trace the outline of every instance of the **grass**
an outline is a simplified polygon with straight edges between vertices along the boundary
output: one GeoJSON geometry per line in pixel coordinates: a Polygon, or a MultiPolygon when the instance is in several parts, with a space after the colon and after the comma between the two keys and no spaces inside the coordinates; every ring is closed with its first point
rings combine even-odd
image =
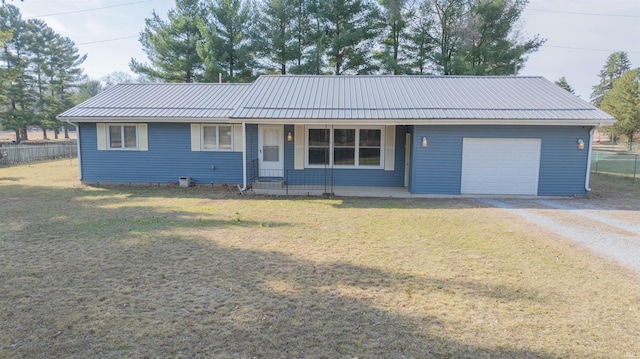
{"type": "MultiPolygon", "coordinates": [[[[0,170],[0,320],[0,357],[104,357],[331,358],[393,358],[456,357],[483,358],[624,357],[640,351],[640,280],[637,275],[547,232],[538,232],[518,218],[470,200],[351,199],[243,197],[211,188],[89,188],[76,182],[77,169],[66,160],[0,170]]],[[[638,183],[594,175],[594,186],[604,184],[597,198],[606,198],[606,191],[624,188],[626,198],[640,198],[638,183]]]]}

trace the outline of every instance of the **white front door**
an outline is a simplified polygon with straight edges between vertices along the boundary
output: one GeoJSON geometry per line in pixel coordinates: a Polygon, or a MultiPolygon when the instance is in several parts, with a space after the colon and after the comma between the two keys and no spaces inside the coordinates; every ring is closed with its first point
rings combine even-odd
{"type": "Polygon", "coordinates": [[[259,133],[258,140],[259,176],[262,177],[284,177],[284,127],[281,125],[259,125],[258,127],[259,133]]]}

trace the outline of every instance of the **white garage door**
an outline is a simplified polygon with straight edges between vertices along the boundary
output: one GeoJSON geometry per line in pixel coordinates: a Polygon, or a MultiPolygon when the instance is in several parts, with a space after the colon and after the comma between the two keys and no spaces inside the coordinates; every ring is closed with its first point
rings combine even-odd
{"type": "Polygon", "coordinates": [[[512,139],[490,138],[464,138],[463,145],[461,187],[461,194],[512,194],[537,195],[540,159],[541,139],[512,139]]]}

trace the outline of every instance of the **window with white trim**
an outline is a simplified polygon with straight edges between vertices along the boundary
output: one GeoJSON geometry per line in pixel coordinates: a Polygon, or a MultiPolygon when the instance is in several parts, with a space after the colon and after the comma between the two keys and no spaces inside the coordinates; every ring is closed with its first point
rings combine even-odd
{"type": "Polygon", "coordinates": [[[202,150],[219,151],[231,151],[233,148],[233,134],[232,125],[202,125],[202,129],[201,134],[202,138],[201,142],[202,146],[202,150]]]}
{"type": "Polygon", "coordinates": [[[108,137],[107,142],[109,145],[109,149],[113,149],[136,150],[138,147],[137,128],[137,124],[121,124],[123,125],[115,124],[109,124],[107,133],[108,137]]]}
{"type": "Polygon", "coordinates": [[[306,167],[319,167],[327,165],[338,167],[373,168],[382,168],[383,164],[383,145],[384,131],[382,127],[350,127],[342,126],[329,129],[325,128],[321,128],[307,127],[305,148],[306,156],[306,167]]]}

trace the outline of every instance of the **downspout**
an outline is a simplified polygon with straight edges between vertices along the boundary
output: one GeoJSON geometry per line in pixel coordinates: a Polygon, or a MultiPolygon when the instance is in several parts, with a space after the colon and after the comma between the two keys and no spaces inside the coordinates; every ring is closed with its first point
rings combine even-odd
{"type": "Polygon", "coordinates": [[[242,122],[243,144],[242,152],[243,162],[243,184],[241,189],[240,187],[240,192],[243,193],[247,188],[247,155],[246,150],[247,140],[246,135],[247,137],[246,128],[246,122],[244,121],[242,122]]]}
{"type": "Polygon", "coordinates": [[[65,121],[70,125],[74,126],[76,130],[76,141],[77,145],[78,163],[78,171],[79,169],[78,180],[82,182],[82,165],[80,147],[80,132],[79,126],[77,123],[73,123],[68,119],[65,121]]]}
{"type": "Polygon", "coordinates": [[[590,130],[589,135],[588,154],[586,171],[585,184],[585,189],[587,192],[591,192],[591,189],[589,185],[590,183],[590,179],[591,161],[592,157],[593,139],[593,135],[595,131],[596,128],[601,126],[601,123],[600,125],[592,127],[590,130]]]}

